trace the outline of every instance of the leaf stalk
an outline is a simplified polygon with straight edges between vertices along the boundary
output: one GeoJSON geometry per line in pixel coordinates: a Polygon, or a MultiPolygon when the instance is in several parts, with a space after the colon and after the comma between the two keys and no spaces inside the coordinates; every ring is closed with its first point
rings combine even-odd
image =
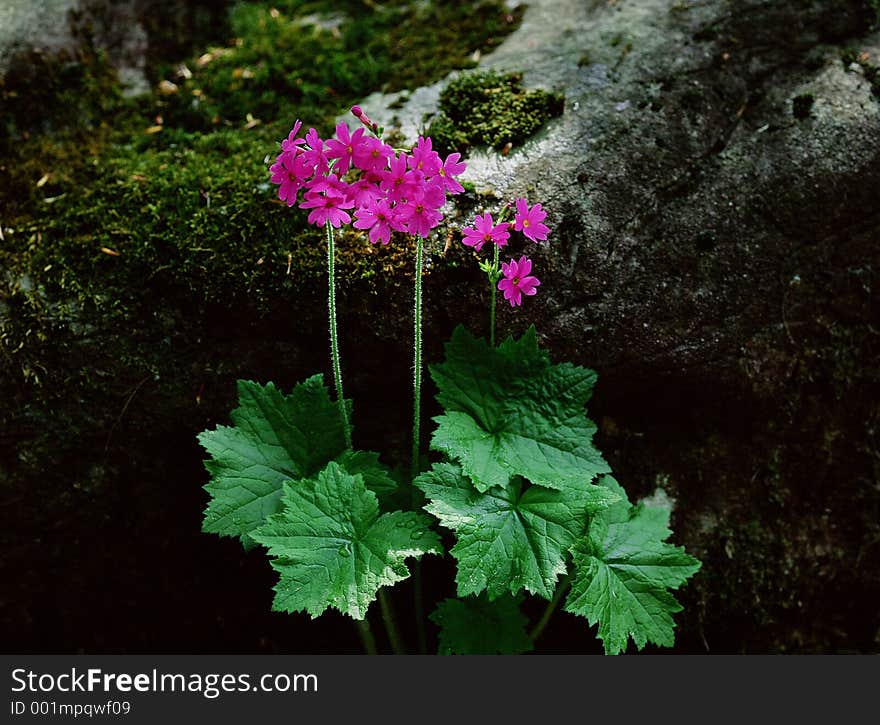
{"type": "Polygon", "coordinates": [[[382,617],[392,650],[395,655],[405,654],[406,650],[401,635],[397,626],[395,613],[389,596],[384,588],[378,591],[378,596],[382,617]]]}
{"type": "Polygon", "coordinates": [[[374,637],[369,623],[366,617],[362,620],[355,620],[356,628],[365,654],[370,655],[377,655],[377,650],[374,637]]]}
{"type": "Polygon", "coordinates": [[[569,588],[570,584],[570,575],[566,574],[557,586],[553,597],[546,607],[539,620],[529,633],[529,636],[534,643],[542,634],[569,588]]]}

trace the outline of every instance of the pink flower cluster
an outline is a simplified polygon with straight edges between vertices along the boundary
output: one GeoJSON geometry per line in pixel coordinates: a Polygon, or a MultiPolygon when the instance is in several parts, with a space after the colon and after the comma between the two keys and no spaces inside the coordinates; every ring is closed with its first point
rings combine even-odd
{"type": "Polygon", "coordinates": [[[297,203],[299,192],[303,192],[299,208],[310,210],[308,222],[320,226],[328,223],[337,228],[352,221],[349,211],[355,216],[354,227],[369,231],[369,241],[389,244],[392,231],[428,236],[443,218],[439,210],[445,203],[447,194],[457,194],[465,191],[455,178],[465,171],[466,165],[460,161],[460,154],[452,153],[443,160],[432,148],[431,138],[420,138],[410,153],[398,152],[375,135],[378,127],[356,106],[351,111],[366,126],[352,132],[344,122],[337,124],[334,138],[322,140],[313,127],[304,137],[297,137],[302,122],[296,122],[270,170],[272,182],[278,185],[278,197],[290,206],[297,203]]]}
{"type": "MultiPolygon", "coordinates": [[[[516,211],[513,222],[503,222],[495,223],[491,214],[487,213],[475,216],[474,227],[465,227],[462,231],[464,244],[480,251],[486,243],[495,244],[499,249],[507,245],[510,237],[510,229],[520,232],[526,237],[534,242],[545,241],[550,230],[543,222],[547,215],[539,202],[530,208],[525,198],[515,200],[516,211]]],[[[518,261],[513,259],[506,263],[501,263],[501,269],[493,268],[495,275],[492,279],[498,279],[497,287],[512,306],[522,305],[522,295],[531,296],[536,294],[540,281],[531,275],[532,261],[523,255],[518,261]]]]}

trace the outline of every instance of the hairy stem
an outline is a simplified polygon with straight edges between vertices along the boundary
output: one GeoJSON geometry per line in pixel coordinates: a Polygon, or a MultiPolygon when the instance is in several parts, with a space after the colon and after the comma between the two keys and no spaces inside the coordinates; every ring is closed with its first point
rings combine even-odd
{"type": "Polygon", "coordinates": [[[490,301],[490,347],[495,348],[495,327],[496,305],[497,273],[499,261],[499,248],[497,244],[494,245],[493,268],[493,273],[490,277],[491,298],[490,301]]]}
{"type": "Polygon", "coordinates": [[[568,589],[570,585],[570,575],[567,574],[558,584],[553,597],[546,607],[539,620],[529,633],[529,636],[533,642],[539,638],[548,624],[568,589]]]}
{"type": "Polygon", "coordinates": [[[383,620],[392,650],[395,655],[405,654],[405,647],[396,623],[396,619],[392,605],[385,589],[381,588],[378,593],[378,598],[383,620]]]}
{"type": "Polygon", "coordinates": [[[328,311],[331,346],[331,358],[337,402],[342,420],[346,447],[352,449],[351,429],[343,393],[342,376],[338,344],[335,287],[335,242],[332,224],[327,220],[326,225],[328,272],[328,311]]]}
{"type": "MultiPolygon", "coordinates": [[[[413,396],[413,423],[411,475],[414,479],[419,472],[420,434],[420,410],[422,371],[422,285],[423,261],[423,239],[417,235],[414,303],[414,356],[413,373],[414,377],[413,396]]],[[[414,504],[417,499],[415,487],[413,489],[414,504]]]]}
{"type": "Polygon", "coordinates": [[[377,655],[377,650],[374,637],[368,621],[366,617],[362,620],[355,620],[356,626],[361,643],[365,653],[368,655],[377,655]]]}
{"type": "MultiPolygon", "coordinates": [[[[414,357],[413,372],[414,376],[413,399],[413,424],[411,474],[413,481],[419,473],[420,463],[420,435],[422,364],[422,287],[423,265],[423,238],[417,234],[416,239],[416,255],[414,305],[414,357]]],[[[424,613],[421,560],[414,563],[413,577],[414,581],[414,614],[416,619],[418,649],[423,655],[427,650],[427,642],[424,613]]],[[[421,503],[419,490],[412,484],[412,508],[417,511],[421,503]]]]}

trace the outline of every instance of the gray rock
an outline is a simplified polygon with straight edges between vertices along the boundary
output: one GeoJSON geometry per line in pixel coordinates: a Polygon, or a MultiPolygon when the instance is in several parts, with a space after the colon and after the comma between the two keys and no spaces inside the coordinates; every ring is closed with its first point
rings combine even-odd
{"type": "MultiPolygon", "coordinates": [[[[667,369],[735,363],[737,349],[761,327],[782,327],[780,300],[784,287],[785,250],[815,240],[817,232],[830,240],[838,229],[880,202],[880,109],[863,77],[845,70],[836,48],[820,46],[820,40],[836,41],[857,30],[856,20],[843,14],[845,3],[811,3],[715,2],[541,0],[530,3],[521,27],[479,63],[481,68],[524,72],[525,85],[565,92],[566,112],[529,143],[505,156],[486,149],[472,153],[465,179],[505,200],[523,195],[546,206],[553,231],[549,244],[536,253],[536,270],[543,270],[544,285],[526,313],[542,320],[541,331],[573,357],[582,357],[587,341],[592,362],[605,368],[629,363],[667,369]],[[792,98],[807,91],[817,96],[811,119],[799,123],[790,112],[792,98]],[[820,48],[813,69],[800,62],[807,49],[820,48]],[[786,22],[795,20],[801,31],[790,39],[786,22]],[[767,48],[768,24],[774,28],[774,46],[767,48]]],[[[407,95],[402,108],[385,110],[401,96],[370,95],[363,103],[380,124],[398,125],[410,141],[418,134],[420,120],[434,112],[443,82],[407,95]]],[[[861,44],[877,48],[877,34],[861,44]]]]}
{"type": "Polygon", "coordinates": [[[8,72],[16,55],[35,51],[47,55],[74,54],[87,37],[95,48],[105,51],[110,62],[116,69],[125,93],[135,95],[149,91],[149,83],[145,74],[149,44],[147,32],[141,21],[142,14],[150,9],[149,3],[142,0],[125,0],[121,3],[110,0],[5,0],[0,6],[0,75],[8,72]]]}
{"type": "Polygon", "coordinates": [[[4,72],[11,55],[17,51],[29,48],[48,51],[71,47],[72,43],[68,20],[69,11],[78,5],[79,0],[5,0],[0,5],[0,73],[4,72]]]}
{"type": "MultiPolygon", "coordinates": [[[[870,605],[880,591],[877,553],[880,455],[877,283],[880,247],[880,103],[860,66],[846,68],[840,57],[850,45],[878,66],[880,33],[869,34],[869,5],[857,1],[661,0],[532,0],[520,28],[480,62],[480,68],[523,72],[526,86],[565,92],[565,113],[507,156],[483,148],[470,155],[466,179],[503,202],[521,195],[545,205],[552,233],[547,245],[506,248],[511,255],[531,252],[542,288],[518,310],[500,309],[499,326],[506,334],[534,321],[554,357],[596,367],[601,379],[591,409],[600,421],[600,442],[633,500],[651,493],[660,471],[675,508],[676,537],[706,562],[694,585],[685,592],[684,647],[726,651],[867,649],[880,621],[870,605]],[[845,635],[848,621],[863,621],[867,635],[859,645],[845,635]],[[795,117],[792,100],[807,93],[815,99],[806,114],[795,117]],[[862,562],[851,574],[840,573],[849,559],[862,562]]],[[[405,121],[400,128],[411,141],[423,116],[435,111],[442,83],[410,94],[401,108],[383,109],[400,97],[371,96],[362,103],[380,124],[405,121]]],[[[443,299],[446,306],[478,310],[457,287],[443,299]]]]}

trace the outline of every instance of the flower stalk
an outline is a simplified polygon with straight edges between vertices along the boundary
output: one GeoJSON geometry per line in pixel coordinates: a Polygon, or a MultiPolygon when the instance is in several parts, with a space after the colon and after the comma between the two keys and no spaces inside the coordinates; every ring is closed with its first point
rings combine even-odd
{"type": "MultiPolygon", "coordinates": [[[[420,409],[422,374],[422,287],[423,265],[423,240],[420,235],[416,235],[415,279],[414,294],[413,352],[414,356],[413,367],[413,423],[411,474],[414,479],[419,474],[420,441],[420,409]]],[[[417,496],[417,490],[413,488],[413,496],[417,496]]]]}
{"type": "MultiPolygon", "coordinates": [[[[362,126],[351,131],[345,122],[336,123],[335,135],[324,140],[313,127],[300,137],[301,122],[297,120],[270,168],[271,181],[278,186],[278,198],[290,207],[295,206],[308,211],[308,223],[325,227],[327,242],[328,288],[328,310],[333,378],[346,447],[352,449],[350,411],[344,397],[337,327],[334,229],[347,224],[365,232],[370,243],[388,245],[394,232],[416,236],[414,310],[412,472],[413,479],[420,473],[422,358],[422,279],[424,268],[424,241],[443,219],[442,209],[449,194],[461,194],[465,188],[455,179],[467,169],[458,153],[451,153],[444,159],[433,149],[430,137],[419,137],[411,149],[397,149],[383,141],[383,129],[358,106],[353,106],[350,111],[362,126]]],[[[417,563],[414,571],[415,603],[420,652],[427,651],[420,571],[417,563]]],[[[404,649],[389,601],[381,590],[379,596],[383,618],[392,647],[396,652],[404,649]]],[[[357,626],[366,651],[375,653],[375,642],[366,623],[357,626]]],[[[420,492],[412,486],[412,509],[418,512],[423,502],[420,492]]]]}
{"type": "MultiPolygon", "coordinates": [[[[414,310],[413,337],[414,341],[413,382],[413,419],[411,477],[413,481],[420,472],[420,435],[422,364],[422,288],[424,244],[421,235],[416,235],[416,247],[414,293],[414,310]]],[[[416,618],[419,653],[426,653],[427,641],[424,619],[424,609],[421,562],[417,561],[414,567],[414,613],[416,618]]],[[[411,491],[412,508],[417,511],[420,506],[420,491],[412,484],[411,491]]]]}
{"type": "Polygon", "coordinates": [[[351,428],[344,397],[340,357],[338,344],[337,321],[335,290],[335,241],[333,228],[329,220],[325,223],[327,242],[328,278],[328,311],[331,347],[331,359],[336,395],[343,427],[343,431],[346,447],[352,449],[351,428]]]}
{"type": "Polygon", "coordinates": [[[490,283],[491,294],[490,307],[490,346],[494,348],[495,344],[496,308],[496,295],[497,283],[500,276],[499,267],[499,259],[500,253],[498,245],[493,245],[494,249],[493,261],[491,269],[488,274],[490,283]]]}

